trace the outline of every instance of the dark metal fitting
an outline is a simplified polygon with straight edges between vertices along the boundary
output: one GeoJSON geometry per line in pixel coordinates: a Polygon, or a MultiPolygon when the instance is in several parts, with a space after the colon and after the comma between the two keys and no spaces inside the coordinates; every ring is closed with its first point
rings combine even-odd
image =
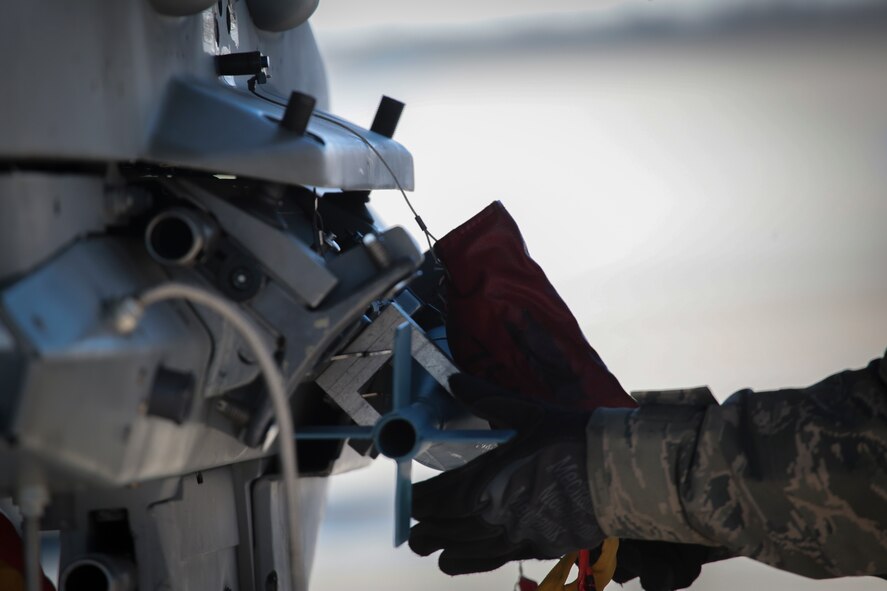
{"type": "Polygon", "coordinates": [[[391,258],[385,246],[375,234],[370,233],[363,236],[363,245],[366,249],[370,257],[379,269],[385,269],[391,265],[391,258]]]}
{"type": "Polygon", "coordinates": [[[280,123],[281,127],[298,135],[304,135],[316,104],[316,100],[313,96],[299,92],[292,92],[288,101],[284,115],[280,123]]]}
{"type": "Polygon", "coordinates": [[[215,56],[215,61],[216,71],[218,76],[258,76],[261,74],[267,74],[263,71],[270,66],[269,57],[264,55],[258,51],[244,52],[233,53],[215,56]]]}
{"type": "Polygon", "coordinates": [[[392,138],[405,105],[405,104],[387,96],[383,96],[377,109],[372,125],[370,129],[374,132],[386,137],[392,138]]]}
{"type": "Polygon", "coordinates": [[[249,422],[251,414],[246,409],[235,403],[220,397],[214,402],[214,406],[217,411],[238,426],[244,426],[249,422]]]}

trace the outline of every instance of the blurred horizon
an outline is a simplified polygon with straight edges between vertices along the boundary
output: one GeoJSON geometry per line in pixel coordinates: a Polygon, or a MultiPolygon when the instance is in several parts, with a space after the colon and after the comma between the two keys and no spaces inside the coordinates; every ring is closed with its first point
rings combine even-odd
{"type": "Polygon", "coordinates": [[[861,9],[877,9],[884,4],[878,0],[725,0],[715,3],[704,0],[673,0],[667,3],[642,0],[553,0],[542,4],[534,0],[489,0],[479,3],[468,0],[452,0],[446,3],[416,3],[409,0],[380,0],[372,3],[373,11],[357,10],[368,5],[360,0],[323,0],[310,20],[315,31],[321,31],[327,39],[348,36],[360,36],[362,42],[371,42],[372,29],[408,32],[435,30],[472,30],[471,25],[479,25],[491,30],[529,24],[535,26],[565,18],[574,19],[580,16],[611,28],[615,24],[638,21],[671,25],[689,25],[718,21],[735,23],[750,16],[774,17],[785,14],[801,17],[813,15],[839,17],[861,9]]]}
{"type": "MultiPolygon", "coordinates": [[[[367,126],[383,93],[407,103],[395,137],[413,153],[417,188],[410,198],[435,235],[441,236],[497,198],[502,200],[521,228],[530,251],[572,309],[589,340],[628,390],[709,385],[721,401],[738,389],[805,386],[847,367],[861,367],[887,348],[887,70],[887,3],[850,1],[603,2],[502,0],[429,4],[395,0],[367,3],[324,0],[311,20],[328,69],[333,112],[367,126]]],[[[450,578],[438,572],[435,560],[392,549],[393,469],[379,460],[371,468],[333,478],[311,588],[511,590],[518,574],[515,564],[486,575],[450,578]]],[[[692,589],[870,590],[887,588],[886,582],[871,578],[811,581],[739,558],[707,567],[692,589]]],[[[376,192],[371,203],[387,222],[418,233],[409,211],[395,192],[376,192]]],[[[551,564],[529,562],[524,567],[540,578],[551,564]]],[[[419,468],[416,480],[433,473],[419,468]]]]}
{"type": "Polygon", "coordinates": [[[792,29],[814,26],[825,26],[833,30],[839,26],[867,24],[877,26],[877,22],[887,18],[887,5],[880,0],[772,1],[723,0],[715,5],[692,0],[673,3],[618,1],[601,2],[593,8],[564,10],[564,5],[574,5],[570,0],[545,4],[552,12],[511,14],[507,16],[434,21],[418,18],[389,22],[383,19],[355,22],[337,20],[323,10],[327,3],[322,3],[312,22],[324,55],[329,60],[335,60],[337,70],[351,62],[372,63],[376,60],[395,59],[397,64],[437,56],[449,60],[455,57],[516,51],[531,52],[548,45],[562,49],[625,44],[637,42],[660,42],[665,39],[708,37],[764,28],[786,27],[792,29]]]}

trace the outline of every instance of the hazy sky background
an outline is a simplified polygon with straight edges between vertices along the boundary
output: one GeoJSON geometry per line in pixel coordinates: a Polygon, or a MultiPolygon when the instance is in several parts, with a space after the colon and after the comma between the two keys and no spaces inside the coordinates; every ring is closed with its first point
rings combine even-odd
{"type": "MultiPolygon", "coordinates": [[[[323,0],[312,22],[327,63],[334,112],[368,126],[382,93],[408,104],[395,137],[414,153],[416,175],[414,203],[434,233],[444,234],[495,199],[501,199],[523,230],[530,250],[572,308],[590,341],[628,389],[710,385],[720,399],[743,387],[768,388],[806,385],[846,367],[858,367],[883,353],[887,339],[887,8],[872,2],[648,1],[607,2],[502,0],[442,2],[323,0]]],[[[510,565],[493,574],[451,579],[439,573],[434,560],[413,557],[406,548],[392,550],[393,469],[381,460],[373,468],[334,478],[313,577],[313,589],[511,590],[518,570],[510,565]]],[[[812,582],[740,559],[705,568],[694,589],[887,590],[887,583],[871,579],[812,582]]],[[[396,193],[379,192],[372,202],[388,222],[416,230],[408,211],[396,193]]]]}

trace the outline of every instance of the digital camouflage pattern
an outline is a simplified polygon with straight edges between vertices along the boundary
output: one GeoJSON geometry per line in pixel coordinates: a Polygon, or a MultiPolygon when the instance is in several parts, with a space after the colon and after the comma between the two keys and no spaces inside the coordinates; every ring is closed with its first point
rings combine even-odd
{"type": "Polygon", "coordinates": [[[595,412],[588,426],[589,474],[596,517],[604,533],[626,539],[658,540],[721,547],[726,554],[747,556],[776,567],[813,578],[887,574],[887,356],[859,370],[841,372],[807,388],[767,392],[739,391],[719,407],[706,389],[648,393],[639,398],[640,409],[602,409],[595,412]]]}

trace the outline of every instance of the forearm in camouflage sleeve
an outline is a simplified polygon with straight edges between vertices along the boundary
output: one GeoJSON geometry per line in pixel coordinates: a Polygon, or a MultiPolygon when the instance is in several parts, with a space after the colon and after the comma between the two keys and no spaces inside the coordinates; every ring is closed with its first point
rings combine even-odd
{"type": "Polygon", "coordinates": [[[647,394],[639,409],[602,409],[595,412],[589,424],[589,473],[596,516],[604,532],[612,536],[721,546],[732,554],[748,556],[777,567],[814,578],[887,573],[887,357],[859,370],[842,372],[808,388],[767,392],[740,391],[720,406],[704,399],[708,389],[647,394]]]}

